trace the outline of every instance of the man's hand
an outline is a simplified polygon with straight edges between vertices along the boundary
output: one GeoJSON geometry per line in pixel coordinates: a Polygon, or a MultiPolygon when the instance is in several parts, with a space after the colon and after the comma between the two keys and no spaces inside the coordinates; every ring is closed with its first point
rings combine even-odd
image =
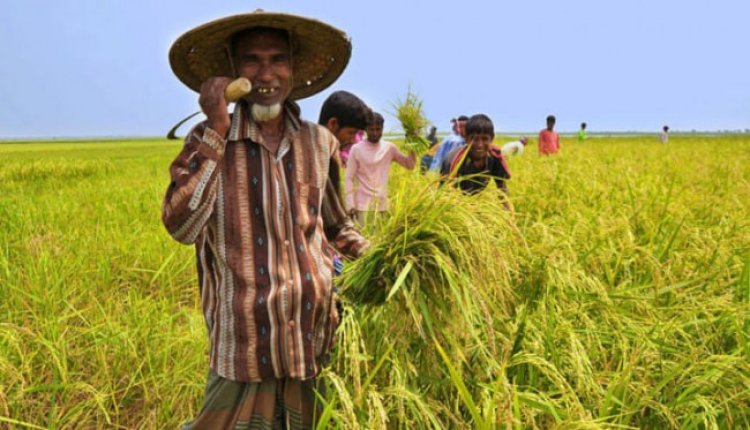
{"type": "Polygon", "coordinates": [[[232,79],[225,77],[213,77],[208,79],[201,85],[199,101],[201,109],[208,118],[207,125],[220,135],[225,137],[231,124],[227,106],[227,102],[224,95],[226,87],[232,82],[232,79]]]}

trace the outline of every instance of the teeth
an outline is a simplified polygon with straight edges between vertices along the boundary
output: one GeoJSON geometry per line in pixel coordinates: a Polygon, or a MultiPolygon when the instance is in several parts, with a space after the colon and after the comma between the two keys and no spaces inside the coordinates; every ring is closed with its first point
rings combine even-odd
{"type": "Polygon", "coordinates": [[[259,88],[258,91],[258,93],[263,94],[272,93],[276,91],[276,89],[274,88],[259,88]]]}

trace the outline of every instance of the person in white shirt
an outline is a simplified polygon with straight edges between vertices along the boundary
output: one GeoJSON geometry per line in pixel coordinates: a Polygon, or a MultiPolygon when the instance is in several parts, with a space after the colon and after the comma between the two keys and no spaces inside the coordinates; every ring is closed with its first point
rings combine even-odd
{"type": "Polygon", "coordinates": [[[662,132],[660,135],[660,142],[664,144],[668,143],[669,139],[668,130],[669,132],[669,128],[666,124],[665,126],[663,126],[662,132]]]}
{"type": "Polygon", "coordinates": [[[501,150],[504,156],[513,156],[517,155],[519,156],[523,154],[524,148],[528,142],[528,138],[522,136],[519,140],[506,143],[502,146],[501,150]]]}

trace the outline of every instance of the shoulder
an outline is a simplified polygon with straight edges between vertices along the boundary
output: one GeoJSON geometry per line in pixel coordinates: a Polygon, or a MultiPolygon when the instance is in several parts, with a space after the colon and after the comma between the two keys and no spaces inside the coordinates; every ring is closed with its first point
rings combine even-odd
{"type": "Polygon", "coordinates": [[[495,173],[502,177],[506,178],[510,178],[510,171],[501,150],[499,148],[490,146],[489,151],[489,159],[493,166],[492,166],[495,173]]]}
{"type": "Polygon", "coordinates": [[[445,160],[449,163],[451,163],[455,157],[456,157],[463,147],[464,146],[460,146],[452,149],[448,152],[445,158],[445,160]]]}
{"type": "Polygon", "coordinates": [[[316,123],[310,121],[304,120],[299,120],[300,131],[319,134],[326,137],[333,137],[333,134],[325,127],[316,123]]]}
{"type": "Polygon", "coordinates": [[[358,144],[354,144],[350,145],[350,147],[349,151],[350,157],[353,155],[361,153],[363,149],[361,143],[356,143],[358,144]]]}
{"type": "Polygon", "coordinates": [[[489,146],[488,150],[489,156],[493,158],[502,159],[503,157],[501,149],[497,146],[493,144],[489,146]]]}
{"type": "Polygon", "coordinates": [[[339,143],[335,136],[325,127],[321,125],[305,120],[300,120],[299,122],[300,126],[299,131],[303,140],[303,141],[309,139],[312,145],[318,148],[324,148],[326,147],[333,151],[339,147],[339,143]]]}

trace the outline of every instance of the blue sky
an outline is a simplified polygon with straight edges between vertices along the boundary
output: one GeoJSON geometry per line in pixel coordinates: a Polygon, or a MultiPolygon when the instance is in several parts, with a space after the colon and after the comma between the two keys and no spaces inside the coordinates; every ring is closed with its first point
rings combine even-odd
{"type": "Polygon", "coordinates": [[[197,96],[175,79],[166,60],[170,44],[184,31],[212,19],[261,8],[310,16],[337,26],[351,35],[354,49],[350,64],[340,79],[323,93],[302,101],[303,116],[315,121],[321,103],[332,90],[345,89],[358,94],[375,109],[386,113],[386,129],[398,128],[390,107],[411,86],[424,101],[426,115],[442,130],[448,130],[448,119],[459,114],[487,113],[500,131],[534,131],[543,127],[546,114],[555,113],[560,131],[574,131],[582,120],[588,122],[591,131],[657,131],[664,123],[676,130],[750,129],[749,0],[657,0],[487,1],[465,0],[459,2],[318,0],[277,1],[77,0],[2,0],[0,43],[0,138],[110,136],[161,136],[175,121],[197,109],[197,96]]]}

